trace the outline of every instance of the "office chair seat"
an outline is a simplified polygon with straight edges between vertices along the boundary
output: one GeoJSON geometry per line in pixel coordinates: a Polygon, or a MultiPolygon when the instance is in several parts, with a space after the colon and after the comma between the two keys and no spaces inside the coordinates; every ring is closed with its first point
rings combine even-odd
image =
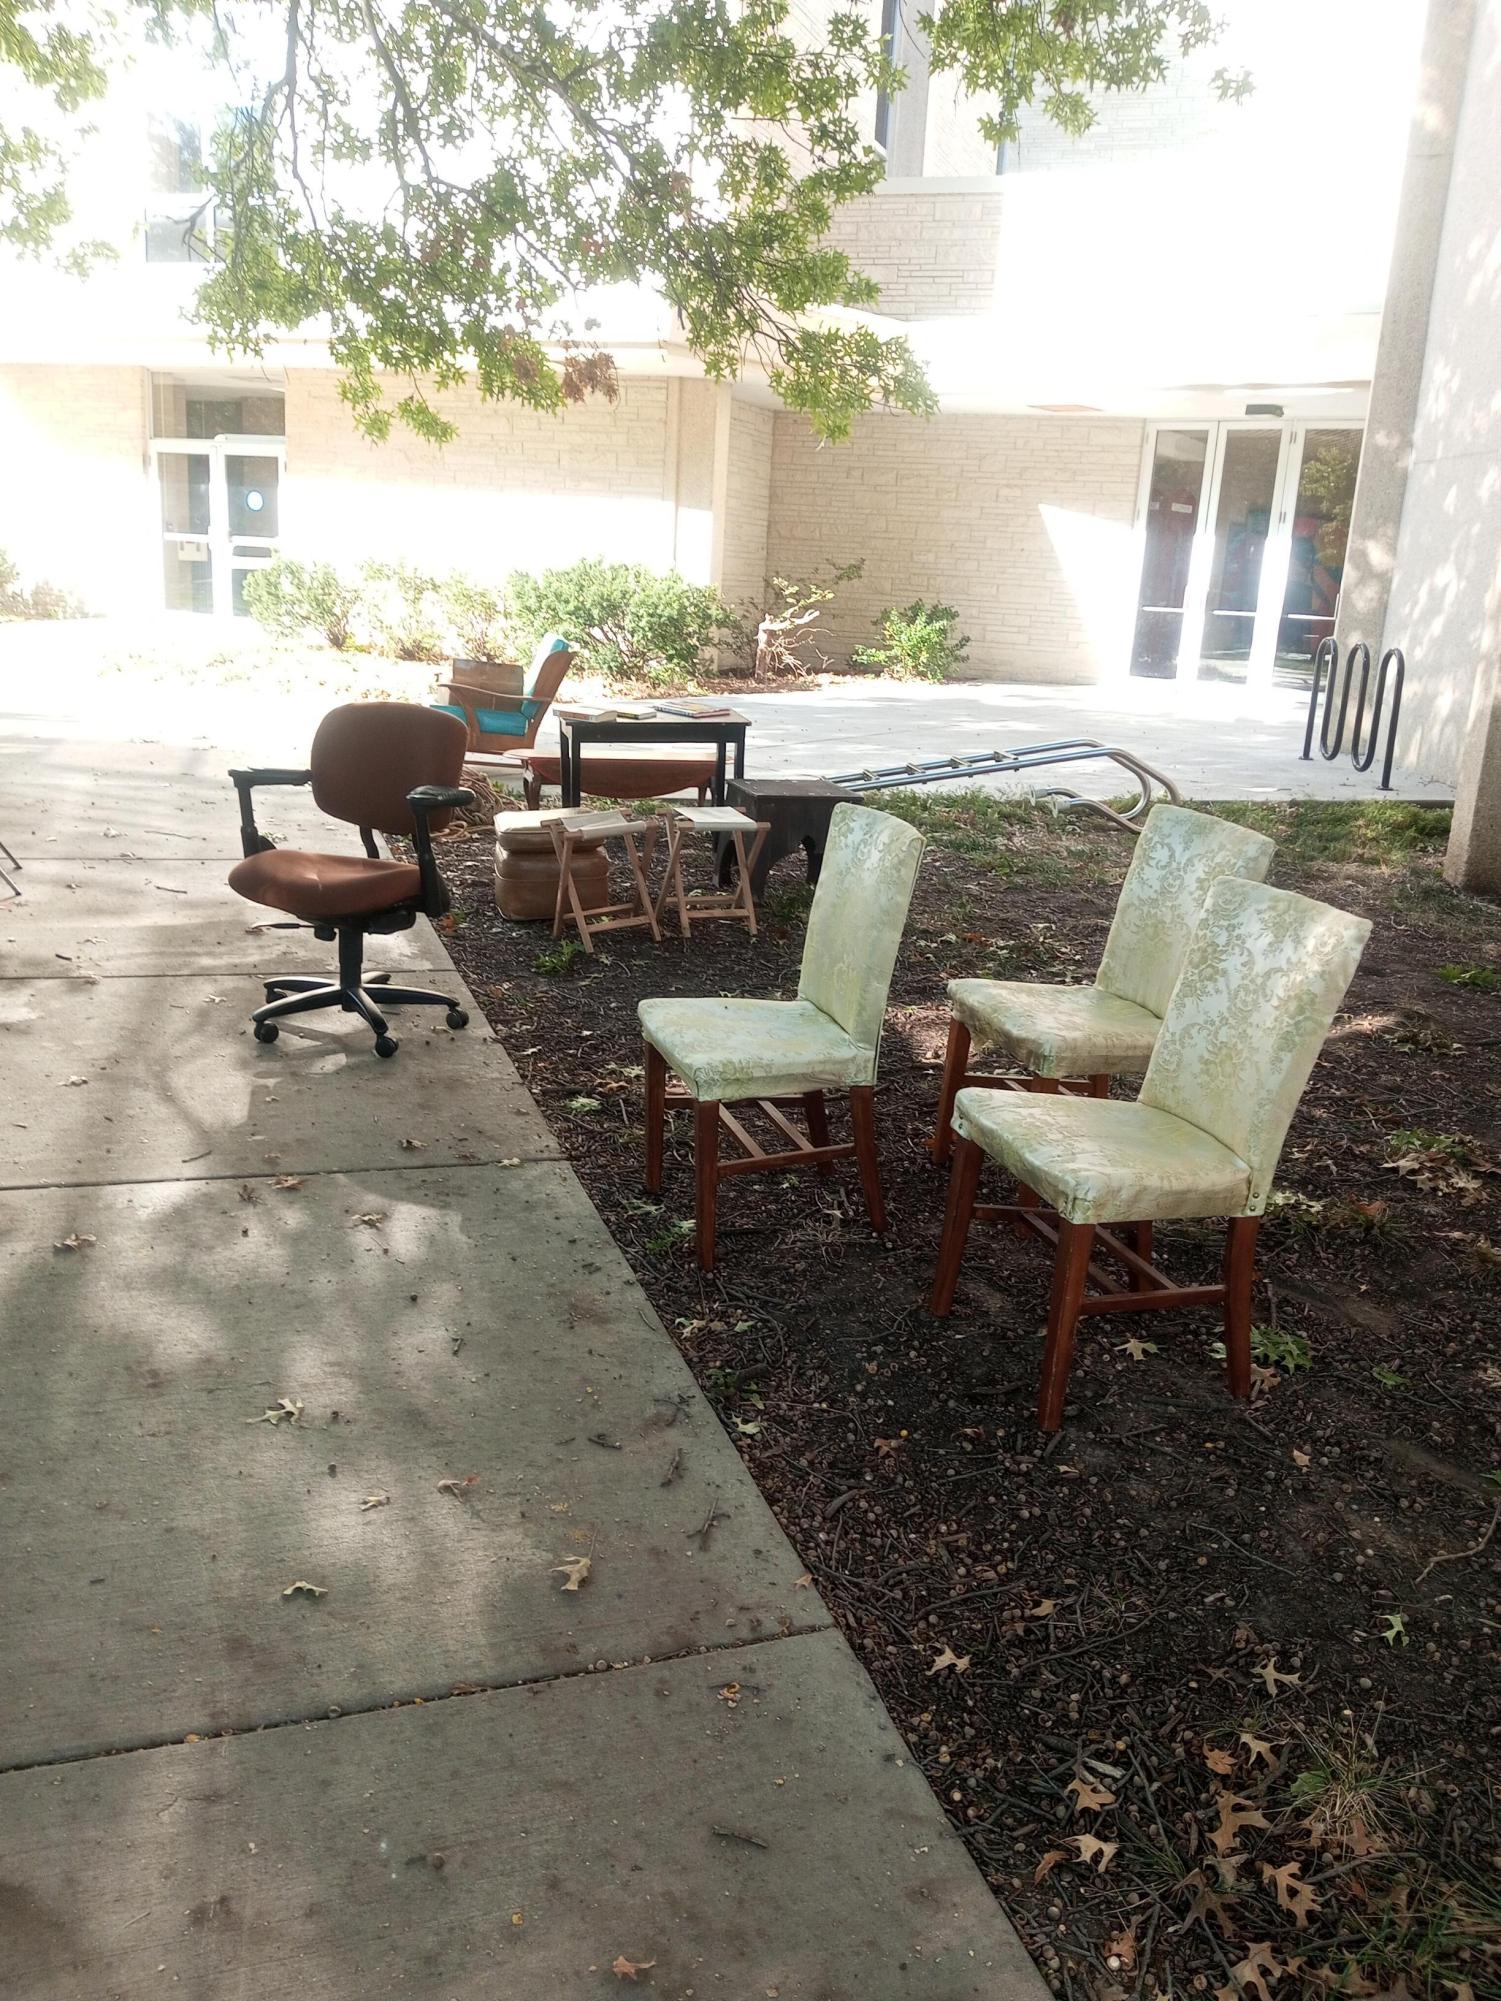
{"type": "Polygon", "coordinates": [[[240,861],[229,874],[229,886],[248,900],[301,917],[330,919],[371,915],[420,898],[422,887],[419,866],[387,860],[271,848],[240,861]]]}

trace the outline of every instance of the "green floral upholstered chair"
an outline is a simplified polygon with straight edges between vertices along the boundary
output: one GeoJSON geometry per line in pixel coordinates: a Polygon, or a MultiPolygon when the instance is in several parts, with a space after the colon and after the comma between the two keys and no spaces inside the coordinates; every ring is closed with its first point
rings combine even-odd
{"type": "Polygon", "coordinates": [[[931,1307],[940,1316],[950,1313],[972,1216],[1003,1217],[1057,1246],[1039,1403],[1039,1423],[1052,1432],[1061,1422],[1078,1318],[1092,1313],[1212,1305],[1223,1307],[1230,1391],[1249,1395],[1253,1247],[1287,1129],[1371,930],[1368,921],[1315,901],[1242,879],[1225,876],[1211,888],[1164,1016],[1138,1098],[1133,1102],[1062,1095],[1026,1096],[963,1089],[955,1102],[955,1164],[931,1307]],[[1152,1263],[1153,1221],[1228,1216],[1225,1265],[1221,1283],[1177,1288],[1152,1263]],[[976,1209],[977,1180],[986,1155],[1021,1185],[1015,1206],[976,1209]],[[1105,1256],[1122,1270],[1121,1280],[1091,1261],[1105,1256]],[[1101,1290],[1085,1291],[1091,1274],[1101,1290]]]}
{"type": "Polygon", "coordinates": [[[811,1167],[826,1175],[834,1161],[855,1158],[874,1230],[884,1233],[885,1219],[875,1142],[873,1099],[886,1001],[924,842],[916,830],[894,816],[851,804],[837,806],[808,923],[797,998],[790,1002],[750,999],[648,999],[639,1004],[646,1068],[646,1186],[654,1194],[662,1187],[665,1115],[669,1103],[694,1103],[697,1254],[702,1270],[713,1269],[719,1181],[733,1174],[811,1167]],[[766,1153],[727,1107],[752,1100],[785,1146],[766,1153]],[[825,1092],[849,1092],[854,1137],[851,1144],[830,1144],[825,1092]],[[744,1150],[744,1158],[719,1159],[720,1123],[744,1150]],[[799,1104],[805,1112],[808,1139],[784,1114],[799,1104]],[[668,1072],[682,1081],[669,1093],[668,1072]]]}
{"type": "Polygon", "coordinates": [[[521,680],[521,693],[517,698],[500,697],[490,690],[451,680],[446,687],[457,700],[430,704],[461,719],[469,730],[469,754],[501,754],[531,747],[541,724],[575,658],[569,640],[555,633],[543,638],[521,680]]]}
{"type": "Polygon", "coordinates": [[[1093,985],[1067,985],[970,979],[949,982],[951,1018],[936,1126],[928,1147],[936,1160],[948,1158],[955,1095],[965,1085],[1049,1091],[1072,1088],[1065,1080],[1087,1080],[1092,1096],[1105,1097],[1111,1075],[1144,1073],[1187,946],[1210,886],[1224,875],[1264,880],[1275,846],[1268,838],[1208,814],[1160,804],[1149,815],[1139,836],[1093,985]],[[970,1055],[995,1048],[1023,1074],[966,1075],[970,1055]]]}

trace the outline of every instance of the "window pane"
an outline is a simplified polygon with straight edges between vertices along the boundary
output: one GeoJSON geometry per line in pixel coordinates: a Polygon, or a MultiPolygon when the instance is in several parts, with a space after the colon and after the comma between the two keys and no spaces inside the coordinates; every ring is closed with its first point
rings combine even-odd
{"type": "Polygon", "coordinates": [[[1278,636],[1278,663],[1289,665],[1311,661],[1321,642],[1332,634],[1344,567],[1362,436],[1357,430],[1310,429],[1306,435],[1292,525],[1289,571],[1278,636]]]}
{"type": "Polygon", "coordinates": [[[1252,646],[1257,603],[1281,444],[1281,430],[1230,431],[1226,436],[1214,532],[1214,552],[1204,622],[1201,675],[1219,679],[1243,679],[1252,646]]]}
{"type": "Polygon", "coordinates": [[[207,536],[210,525],[210,485],[211,461],[207,454],[161,453],[158,461],[162,511],[162,529],[169,533],[207,536]]]}
{"type": "Polygon", "coordinates": [[[146,262],[182,263],[207,262],[210,255],[210,240],[207,231],[209,210],[192,209],[173,214],[151,214],[146,219],[144,235],[146,262]]]}
{"type": "Polygon", "coordinates": [[[278,488],[279,466],[276,458],[228,454],[225,461],[228,496],[229,530],[231,535],[274,539],[278,534],[278,488]]]}
{"type": "Polygon", "coordinates": [[[1132,665],[1134,674],[1169,677],[1175,673],[1184,601],[1208,453],[1208,430],[1160,430],[1157,435],[1147,501],[1145,546],[1132,665]]]}
{"type": "Polygon", "coordinates": [[[148,185],[154,192],[171,194],[197,191],[205,186],[201,133],[197,124],[164,114],[152,114],[148,120],[148,185]]]}

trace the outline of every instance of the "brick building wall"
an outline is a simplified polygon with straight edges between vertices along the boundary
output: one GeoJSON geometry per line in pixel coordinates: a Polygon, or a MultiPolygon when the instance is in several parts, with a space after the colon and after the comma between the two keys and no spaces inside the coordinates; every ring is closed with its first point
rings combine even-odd
{"type": "Polygon", "coordinates": [[[97,612],[149,606],[160,601],[161,549],[147,469],[147,372],[134,367],[0,365],[0,462],[8,472],[0,487],[0,547],[19,567],[26,586],[42,580],[61,586],[97,612]]]}
{"type": "Polygon", "coordinates": [[[880,285],[880,312],[896,318],[960,317],[989,311],[995,305],[1002,197],[999,184],[992,189],[946,187],[918,182],[889,182],[879,191],[857,199],[837,210],[828,240],[849,254],[857,268],[880,285]]]}
{"type": "Polygon", "coordinates": [[[806,575],[823,562],[865,559],[864,577],[844,587],[823,625],[824,649],[837,656],[871,639],[879,612],[919,597],[953,603],[971,640],[968,677],[1088,683],[1125,671],[1138,560],[1133,526],[1144,426],[1131,419],[943,415],[926,423],[893,413],[864,417],[848,445],[820,447],[801,417],[776,417],[768,563],[781,574],[806,575]]]}
{"type": "Polygon", "coordinates": [[[287,460],[283,537],[289,551],[344,563],[397,558],[439,571],[460,569],[497,582],[515,568],[542,569],[597,555],[669,568],[673,560],[674,508],[667,480],[667,382],[624,380],[616,405],[595,397],[556,416],[484,401],[474,389],[443,394],[433,401],[460,426],[454,442],[434,446],[397,423],[387,442],[374,446],[356,432],[332,371],[293,370],[286,384],[287,460]]]}

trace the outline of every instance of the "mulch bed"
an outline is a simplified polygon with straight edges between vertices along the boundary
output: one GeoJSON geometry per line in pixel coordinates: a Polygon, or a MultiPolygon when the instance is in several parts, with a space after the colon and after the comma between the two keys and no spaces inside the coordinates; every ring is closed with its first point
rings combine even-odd
{"type": "MultiPolygon", "coordinates": [[[[1055,1991],[1075,1996],[1501,1994],[1501,1674],[1501,1069],[1501,998],[1484,976],[1501,966],[1501,924],[1493,907],[1445,889],[1432,850],[1389,862],[1278,859],[1273,879],[1374,917],[1368,954],[1294,1125],[1260,1252],[1258,1397],[1248,1410],[1228,1400],[1206,1315],[1085,1322],[1063,1432],[1046,1441],[1032,1422],[1049,1267],[1042,1247],[977,1229],[951,1321],[926,1314],[945,1180],[927,1159],[950,976],[1087,978],[1105,936],[1130,844],[1112,829],[927,802],[930,845],[892,991],[878,1116],[891,1236],[872,1239],[852,1176],[739,1179],[721,1192],[719,1273],[703,1281],[692,1258],[690,1130],[674,1121],[664,1202],[643,1196],[638,999],[678,993],[793,994],[807,898],[794,862],[774,874],[761,938],[714,926],[685,944],[624,934],[592,961],[554,948],[544,927],[506,925],[492,906],[488,837],[449,842],[453,954],[984,1873],[1055,1991]],[[1454,985],[1440,966],[1481,967],[1454,985]]],[[[1217,1275],[1219,1226],[1161,1226],[1158,1261],[1190,1282],[1217,1275]]]]}

